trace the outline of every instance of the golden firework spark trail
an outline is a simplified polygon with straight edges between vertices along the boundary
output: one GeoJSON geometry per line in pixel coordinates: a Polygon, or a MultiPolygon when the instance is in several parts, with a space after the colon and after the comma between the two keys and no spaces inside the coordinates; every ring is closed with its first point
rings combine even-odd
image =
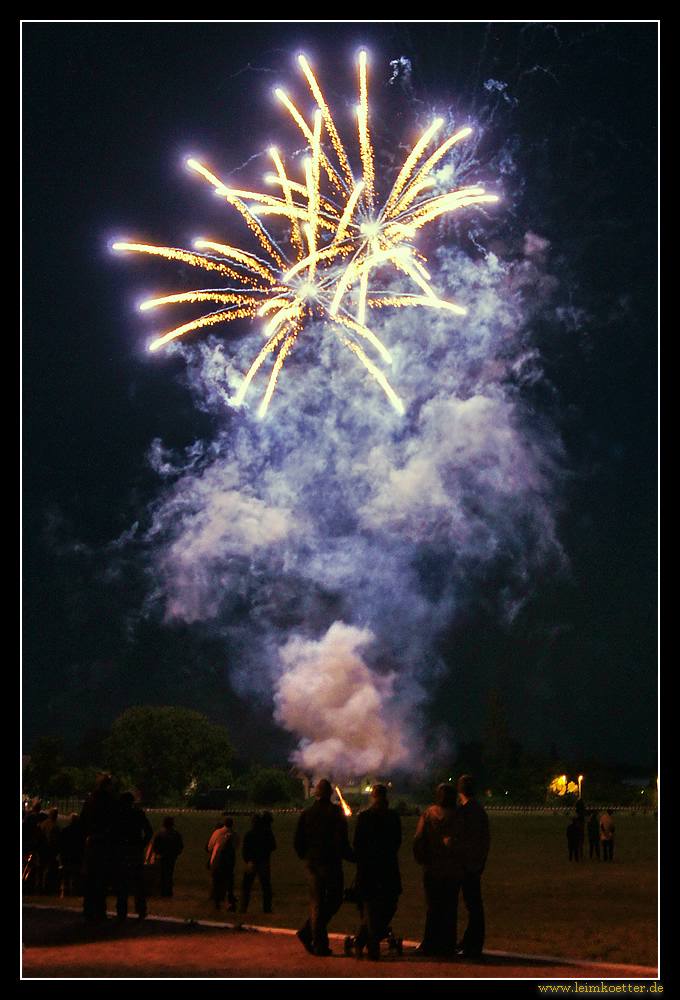
{"type": "Polygon", "coordinates": [[[172,292],[145,299],[138,308],[145,312],[170,304],[218,303],[221,307],[155,337],[148,346],[153,352],[190,332],[239,319],[263,319],[264,342],[241,382],[231,402],[241,404],[261,367],[274,356],[258,416],[266,415],[283,367],[303,330],[325,329],[314,321],[324,320],[385,394],[397,413],[404,414],[405,406],[380,367],[369,356],[360,344],[375,350],[384,364],[391,364],[392,354],[366,323],[367,311],[382,308],[432,308],[465,316],[466,307],[440,297],[432,285],[425,257],[413,242],[421,229],[446,214],[499,200],[477,184],[442,191],[435,168],[456,144],[473,132],[468,125],[443,140],[427,157],[427,151],[445,122],[435,117],[412,147],[380,209],[374,151],[369,124],[368,57],[362,50],[358,58],[358,102],[356,120],[361,179],[356,181],[349,156],[315,74],[304,54],[297,61],[316,104],[309,124],[286,92],[279,88],[274,92],[306,139],[308,150],[302,164],[302,177],[292,178],[277,147],[268,148],[276,173],[266,175],[265,181],[276,189],[272,194],[231,186],[192,156],[186,166],[205,180],[241,217],[259,246],[257,253],[210,238],[195,240],[195,251],[131,241],[114,242],[113,250],[159,256],[211,272],[233,283],[224,287],[172,292]],[[373,288],[374,272],[396,271],[416,286],[416,292],[395,291],[373,288]],[[267,216],[278,228],[271,234],[260,220],[267,216]]]}

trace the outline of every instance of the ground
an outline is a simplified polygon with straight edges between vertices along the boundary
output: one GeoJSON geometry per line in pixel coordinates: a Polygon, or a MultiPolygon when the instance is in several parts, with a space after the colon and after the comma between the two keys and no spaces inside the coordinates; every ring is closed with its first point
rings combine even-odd
{"type": "Polygon", "coordinates": [[[79,913],[63,909],[45,910],[29,907],[24,912],[23,979],[67,977],[124,978],[330,978],[468,979],[485,978],[514,979],[621,979],[654,978],[655,968],[598,964],[562,964],[554,960],[491,954],[481,963],[433,961],[415,956],[412,945],[405,947],[403,958],[383,955],[378,963],[343,956],[341,941],[335,937],[330,941],[335,954],[327,959],[308,956],[293,934],[224,929],[158,920],[139,921],[130,918],[122,927],[113,919],[95,930],[84,924],[79,913]]]}

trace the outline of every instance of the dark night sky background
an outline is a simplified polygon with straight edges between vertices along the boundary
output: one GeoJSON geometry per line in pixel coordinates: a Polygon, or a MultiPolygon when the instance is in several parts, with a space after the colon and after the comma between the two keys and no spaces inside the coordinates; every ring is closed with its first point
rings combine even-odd
{"type": "MultiPolygon", "coordinates": [[[[441,654],[457,669],[432,687],[429,713],[434,725],[446,721],[462,740],[480,735],[489,689],[501,690],[515,734],[524,745],[651,766],[656,754],[656,430],[657,324],[656,314],[656,24],[201,24],[23,24],[24,287],[23,291],[24,475],[24,750],[41,733],[58,733],[75,742],[88,728],[107,725],[130,704],[184,704],[227,724],[240,751],[264,756],[279,761],[291,742],[269,722],[270,713],[231,691],[224,644],[197,630],[134,617],[149,585],[131,558],[122,566],[112,542],[143,517],[159,486],[146,455],[154,437],[178,448],[211,434],[211,416],[197,409],[184,380],[181,358],[150,358],[144,350],[149,331],[134,307],[145,289],[173,286],[173,265],[114,259],[107,246],[119,234],[185,246],[197,231],[224,219],[181,165],[185,154],[201,154],[228,173],[275,138],[291,135],[270,95],[273,85],[296,78],[294,55],[301,48],[313,55],[331,104],[354,83],[349,63],[361,43],[371,49],[375,101],[389,106],[389,61],[405,55],[413,65],[413,98],[479,112],[491,99],[485,80],[504,81],[485,141],[512,149],[520,177],[511,212],[498,215],[497,230],[533,231],[550,240],[562,300],[572,307],[575,322],[535,328],[547,378],[529,402],[556,424],[565,446],[565,479],[556,523],[571,566],[565,577],[538,579],[534,596],[511,624],[498,621],[494,579],[441,639],[441,654]],[[520,675],[536,678],[537,702],[513,681],[520,675]]],[[[390,123],[398,135],[407,131],[409,108],[403,101],[390,123]]]]}

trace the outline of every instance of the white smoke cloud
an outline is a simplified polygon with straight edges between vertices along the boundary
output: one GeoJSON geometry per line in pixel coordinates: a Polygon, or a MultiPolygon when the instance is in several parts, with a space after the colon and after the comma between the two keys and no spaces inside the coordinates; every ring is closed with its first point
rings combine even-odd
{"type": "Polygon", "coordinates": [[[357,772],[387,769],[418,757],[415,717],[429,679],[446,668],[437,654],[437,641],[469,596],[474,575],[493,565],[503,565],[501,602],[512,617],[531,593],[533,573],[563,559],[555,528],[555,488],[560,476],[561,446],[552,429],[523,405],[521,389],[544,378],[529,326],[534,313],[549,306],[557,283],[545,270],[549,244],[536,234],[527,234],[523,255],[508,265],[491,252],[474,259],[450,247],[433,254],[433,280],[441,294],[467,305],[465,318],[431,310],[382,310],[371,316],[371,324],[395,358],[388,376],[407,406],[406,417],[397,417],[377,385],[339,342],[330,326],[319,322],[305,332],[281,376],[266,421],[254,417],[262,385],[254,384],[248,405],[235,411],[226,404],[252,359],[253,336],[226,345],[213,335],[176,348],[186,358],[189,383],[200,406],[211,411],[220,429],[211,445],[188,449],[184,462],[155,445],[154,461],[167,482],[149,532],[157,593],[167,618],[219,628],[230,643],[232,679],[238,688],[270,700],[278,720],[299,738],[296,760],[313,771],[357,772]]]}
{"type": "Polygon", "coordinates": [[[376,640],[372,631],[334,622],[323,637],[316,641],[294,636],[279,651],[283,669],[275,693],[276,719],[288,729],[300,735],[300,745],[293,758],[302,768],[313,773],[350,774],[362,773],[381,774],[406,761],[409,755],[404,739],[403,723],[398,719],[389,720],[389,703],[393,696],[394,674],[381,676],[371,670],[362,657],[360,650],[376,640]]]}

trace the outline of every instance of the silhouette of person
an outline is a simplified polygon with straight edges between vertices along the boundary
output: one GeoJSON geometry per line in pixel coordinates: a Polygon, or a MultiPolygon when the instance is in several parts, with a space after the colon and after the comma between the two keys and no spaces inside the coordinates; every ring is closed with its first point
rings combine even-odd
{"type": "Polygon", "coordinates": [[[61,864],[61,896],[75,896],[80,894],[81,888],[81,874],[84,852],[84,840],[81,822],[77,813],[71,813],[69,824],[62,828],[59,833],[58,847],[61,864]]]}
{"type": "Polygon", "coordinates": [[[158,858],[160,870],[160,897],[173,897],[174,870],[177,859],[184,849],[183,839],[174,826],[174,816],[165,816],[162,821],[161,829],[155,835],[151,844],[151,852],[158,858]]]}
{"type": "Polygon", "coordinates": [[[599,824],[600,826],[599,816],[596,810],[591,810],[587,825],[587,829],[589,845],[589,858],[592,859],[594,855],[600,860],[600,835],[599,824]]]}
{"type": "Polygon", "coordinates": [[[35,798],[32,803],[22,822],[22,850],[24,865],[24,888],[27,893],[39,892],[41,888],[40,849],[42,838],[41,824],[47,819],[47,815],[41,808],[42,804],[40,798],[35,798]]]}
{"type": "Polygon", "coordinates": [[[578,855],[577,860],[582,861],[584,858],[584,852],[586,825],[586,809],[582,799],[576,800],[575,810],[579,834],[577,847],[578,855]]]}
{"type": "Polygon", "coordinates": [[[369,959],[378,960],[380,953],[380,941],[387,936],[390,923],[396,911],[402,888],[398,858],[402,838],[401,821],[398,813],[388,807],[387,788],[381,784],[375,784],[371,790],[372,805],[358,815],[353,845],[357,865],[356,886],[358,892],[363,919],[353,944],[358,956],[366,946],[369,959]]]}
{"type": "Polygon", "coordinates": [[[238,835],[234,830],[233,818],[225,815],[221,824],[213,832],[207,845],[212,882],[211,898],[215,904],[215,908],[219,910],[226,897],[228,903],[227,910],[233,912],[236,908],[236,899],[234,895],[234,879],[236,856],[239,840],[238,835]]]}
{"type": "Polygon", "coordinates": [[[613,861],[614,846],[615,826],[611,811],[606,809],[600,820],[600,837],[602,848],[602,861],[613,861]]]}
{"type": "Polygon", "coordinates": [[[118,812],[118,804],[114,794],[112,777],[108,774],[100,774],[97,778],[93,792],[88,796],[81,810],[80,819],[84,841],[83,876],[83,915],[87,921],[97,922],[106,920],[106,898],[115,874],[115,831],[118,812]]]}
{"type": "Polygon", "coordinates": [[[443,783],[436,788],[435,803],[427,808],[419,818],[413,844],[414,859],[423,866],[423,882],[426,904],[426,918],[423,939],[417,950],[418,954],[454,957],[456,950],[457,897],[464,871],[461,851],[457,849],[460,827],[458,810],[456,806],[456,791],[450,783],[443,783]]]}
{"type": "Polygon", "coordinates": [[[579,822],[577,817],[573,817],[567,827],[566,831],[568,851],[568,860],[579,862],[579,839],[580,835],[579,822]]]}
{"type": "Polygon", "coordinates": [[[305,862],[309,891],[309,918],[296,934],[306,950],[315,955],[324,956],[332,954],[329,947],[327,925],[341,905],[343,898],[343,875],[342,860],[354,861],[354,855],[349,843],[347,823],[341,807],[331,802],[331,785],[327,779],[320,779],[315,790],[315,803],[300,814],[294,838],[294,848],[298,857],[305,862]]]}
{"type": "Polygon", "coordinates": [[[271,853],[276,849],[276,841],[272,831],[273,817],[270,812],[253,815],[251,828],[245,835],[243,841],[242,855],[245,866],[242,883],[241,913],[247,913],[253,884],[258,877],[261,885],[264,913],[272,913],[271,853]]]}
{"type": "Polygon", "coordinates": [[[468,915],[468,923],[461,940],[460,949],[465,958],[479,959],[482,955],[485,933],[485,920],[481,890],[481,880],[490,848],[490,833],[487,813],[475,797],[473,778],[469,775],[463,775],[458,779],[457,786],[459,807],[457,811],[459,831],[459,847],[462,857],[463,876],[459,884],[468,915]]]}
{"type": "Polygon", "coordinates": [[[119,800],[115,826],[115,876],[114,880],[117,916],[120,921],[126,920],[128,913],[128,896],[133,895],[138,919],[143,920],[147,914],[146,890],[144,880],[144,864],[145,852],[153,834],[152,828],[144,812],[135,802],[133,793],[128,791],[121,794],[119,800]]]}
{"type": "Polygon", "coordinates": [[[59,856],[58,841],[59,837],[58,814],[58,808],[50,808],[46,819],[40,823],[40,840],[38,848],[39,861],[41,876],[41,891],[46,894],[57,894],[59,886],[59,856]]]}

